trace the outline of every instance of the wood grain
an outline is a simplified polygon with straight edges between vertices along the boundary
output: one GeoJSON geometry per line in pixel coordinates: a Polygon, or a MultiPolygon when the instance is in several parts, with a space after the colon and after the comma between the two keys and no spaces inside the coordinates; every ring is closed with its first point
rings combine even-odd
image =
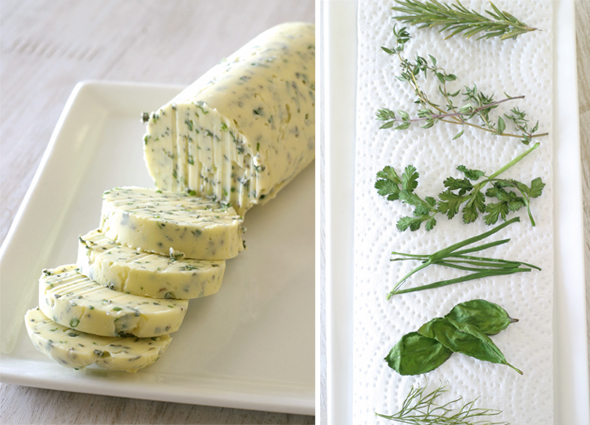
{"type": "MultiPolygon", "coordinates": [[[[590,77],[590,30],[588,26],[590,19],[590,0],[576,0],[576,23],[577,61],[579,108],[580,132],[581,157],[582,165],[582,181],[584,222],[586,286],[586,304],[587,318],[590,317],[590,198],[590,77]]],[[[590,319],[587,319],[588,342],[590,340],[590,319]]],[[[589,353],[589,365],[590,363],[590,351],[589,353]]]]}
{"type": "MultiPolygon", "coordinates": [[[[79,81],[91,79],[188,85],[220,60],[269,27],[287,21],[314,21],[314,1],[310,0],[116,0],[90,1],[62,0],[2,0],[0,7],[0,114],[3,118],[0,122],[0,243],[4,239],[37,169],[52,132],[72,90],[79,81]]],[[[82,424],[123,423],[144,424],[167,423],[186,424],[313,424],[314,417],[89,395],[0,384],[0,424],[82,424]]]]}

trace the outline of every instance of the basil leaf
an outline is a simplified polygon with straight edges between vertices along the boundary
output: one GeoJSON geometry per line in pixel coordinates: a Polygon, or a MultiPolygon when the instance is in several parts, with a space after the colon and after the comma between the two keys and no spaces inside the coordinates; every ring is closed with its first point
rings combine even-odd
{"type": "Polygon", "coordinates": [[[442,318],[435,318],[421,327],[418,332],[422,335],[426,337],[435,339],[448,349],[454,352],[461,353],[477,359],[494,363],[506,365],[514,369],[521,374],[523,373],[508,363],[504,355],[488,336],[478,330],[475,327],[468,324],[459,324],[460,328],[456,328],[450,321],[442,318]]]}
{"type": "Polygon", "coordinates": [[[487,335],[494,335],[507,328],[510,324],[519,321],[509,317],[508,313],[500,306],[485,300],[478,299],[457,304],[445,317],[450,322],[459,329],[459,324],[468,324],[477,328],[478,330],[487,335]]]}
{"type": "Polygon", "coordinates": [[[446,348],[440,343],[434,339],[425,337],[416,332],[412,332],[403,336],[400,340],[391,350],[385,358],[389,366],[401,375],[417,375],[429,372],[441,365],[451,356],[452,351],[446,348]]]}

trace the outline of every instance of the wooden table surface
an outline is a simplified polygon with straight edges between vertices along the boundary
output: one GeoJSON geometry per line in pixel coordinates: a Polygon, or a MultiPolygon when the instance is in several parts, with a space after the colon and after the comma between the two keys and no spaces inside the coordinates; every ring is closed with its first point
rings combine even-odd
{"type": "MultiPolygon", "coordinates": [[[[107,0],[99,2],[67,0],[3,0],[0,4],[0,167],[0,243],[4,239],[37,168],[65,102],[77,82],[89,79],[179,84],[189,84],[221,58],[229,54],[263,30],[277,23],[297,20],[314,21],[314,5],[312,0],[107,0]]],[[[5,424],[160,423],[199,424],[314,424],[313,417],[79,394],[0,384],[0,423],[5,424]]],[[[590,223],[590,69],[590,0],[575,0],[576,8],[579,104],[583,176],[584,207],[585,263],[590,277],[590,251],[588,247],[590,223]]]]}

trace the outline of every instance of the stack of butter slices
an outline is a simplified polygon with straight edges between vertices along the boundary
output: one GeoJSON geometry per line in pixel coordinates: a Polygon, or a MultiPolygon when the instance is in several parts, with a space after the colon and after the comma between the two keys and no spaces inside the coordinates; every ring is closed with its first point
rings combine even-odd
{"type": "Polygon", "coordinates": [[[43,270],[39,283],[39,307],[26,313],[26,323],[30,338],[38,349],[63,365],[79,369],[95,363],[103,368],[133,372],[156,361],[171,342],[170,334],[179,329],[188,308],[188,300],[214,294],[219,290],[225,269],[225,260],[236,256],[242,247],[242,220],[231,207],[223,207],[210,201],[180,193],[169,193],[154,189],[127,187],[107,191],[103,196],[101,228],[79,237],[78,264],[43,270]]]}
{"type": "Polygon", "coordinates": [[[249,209],[270,199],[313,160],[315,147],[314,128],[314,80],[315,66],[314,25],[302,23],[286,23],[266,31],[212,69],[158,111],[143,116],[148,126],[144,141],[145,162],[157,188],[121,187],[104,192],[100,228],[79,237],[77,263],[43,270],[39,282],[39,307],[28,311],[25,318],[28,333],[36,348],[66,367],[81,369],[93,364],[106,369],[134,372],[155,362],[171,343],[170,334],[179,330],[188,308],[188,300],[213,295],[219,291],[228,259],[234,258],[245,248],[243,218],[249,209]]]}

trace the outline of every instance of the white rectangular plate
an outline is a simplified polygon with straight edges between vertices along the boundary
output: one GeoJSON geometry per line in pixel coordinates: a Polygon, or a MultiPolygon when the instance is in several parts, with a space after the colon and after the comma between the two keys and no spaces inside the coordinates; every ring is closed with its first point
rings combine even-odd
{"type": "Polygon", "coordinates": [[[70,97],[35,176],[0,252],[1,296],[0,378],[2,382],[53,389],[136,398],[314,415],[314,166],[308,167],[272,201],[249,212],[245,218],[247,250],[228,262],[224,281],[219,294],[201,299],[191,300],[186,318],[167,351],[156,364],[135,374],[110,372],[91,367],[81,372],[64,368],[37,351],[28,339],[23,318],[25,311],[38,305],[38,280],[42,269],[75,262],[78,236],[99,226],[102,192],[117,186],[154,186],[143,161],[142,138],[145,129],[140,120],[141,112],[155,110],[181,91],[183,87],[96,82],[78,84],[70,97]]]}
{"type": "MultiPolygon", "coordinates": [[[[322,247],[325,251],[327,360],[326,407],[320,411],[329,424],[347,425],[352,423],[352,391],[353,319],[352,290],[353,286],[354,168],[355,119],[357,2],[353,0],[322,0],[320,7],[321,24],[319,29],[321,50],[325,52],[323,65],[325,130],[324,157],[319,159],[326,164],[324,173],[326,200],[324,228],[325,240],[322,247]]],[[[588,353],[586,329],[586,306],[583,249],[583,236],[580,152],[577,107],[577,92],[574,5],[572,0],[555,0],[554,5],[554,120],[555,224],[554,349],[554,387],[555,424],[586,425],[590,422],[588,394],[588,353]]]]}

